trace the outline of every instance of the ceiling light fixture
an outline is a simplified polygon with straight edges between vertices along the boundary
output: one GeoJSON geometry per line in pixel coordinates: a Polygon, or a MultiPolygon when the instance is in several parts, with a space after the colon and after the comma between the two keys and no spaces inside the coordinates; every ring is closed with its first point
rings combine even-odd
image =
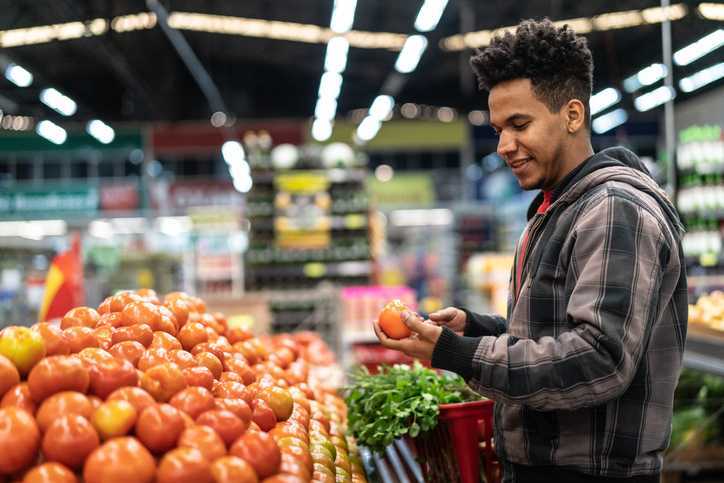
{"type": "Polygon", "coordinates": [[[699,71],[687,77],[680,79],[679,86],[682,91],[688,93],[698,89],[718,80],[724,77],[724,62],[722,62],[699,71]]]}
{"type": "Polygon", "coordinates": [[[419,11],[414,24],[416,30],[420,32],[429,32],[434,30],[437,26],[449,0],[425,0],[419,11]]]}
{"type": "Polygon", "coordinates": [[[724,44],[724,29],[720,28],[689,45],[677,51],[673,55],[673,59],[676,64],[680,66],[685,66],[712,52],[720,47],[724,44]]]}

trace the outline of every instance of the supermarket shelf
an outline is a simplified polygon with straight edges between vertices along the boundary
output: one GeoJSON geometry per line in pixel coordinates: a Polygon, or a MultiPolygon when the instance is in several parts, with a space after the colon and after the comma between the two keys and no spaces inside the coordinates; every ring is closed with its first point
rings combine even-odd
{"type": "Polygon", "coordinates": [[[724,337],[718,338],[710,334],[696,331],[697,330],[690,330],[687,339],[686,348],[683,359],[685,367],[706,372],[724,377],[724,337]]]}
{"type": "Polygon", "coordinates": [[[359,331],[344,333],[343,336],[343,343],[347,345],[351,345],[361,343],[377,343],[378,339],[371,329],[368,331],[359,331]]]}
{"type": "Polygon", "coordinates": [[[297,170],[275,171],[251,172],[255,184],[273,183],[276,176],[280,174],[285,174],[306,173],[313,172],[326,173],[332,183],[346,183],[361,182],[367,179],[368,173],[365,169],[332,169],[326,170],[316,169],[301,169],[297,170]]]}

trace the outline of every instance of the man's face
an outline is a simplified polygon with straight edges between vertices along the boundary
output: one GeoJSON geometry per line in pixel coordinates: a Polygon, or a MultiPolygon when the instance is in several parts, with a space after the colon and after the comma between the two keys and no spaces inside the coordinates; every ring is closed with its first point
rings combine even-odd
{"type": "Polygon", "coordinates": [[[562,112],[551,113],[546,105],[536,97],[530,79],[515,79],[498,84],[490,91],[489,104],[491,124],[499,135],[497,152],[512,170],[522,188],[526,190],[541,189],[552,189],[564,176],[562,155],[567,137],[566,123],[562,112]]]}

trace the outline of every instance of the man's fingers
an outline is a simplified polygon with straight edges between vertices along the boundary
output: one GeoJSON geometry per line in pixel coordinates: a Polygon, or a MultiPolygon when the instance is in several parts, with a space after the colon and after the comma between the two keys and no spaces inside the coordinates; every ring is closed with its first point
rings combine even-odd
{"type": "Polygon", "coordinates": [[[452,307],[448,307],[434,312],[429,314],[429,318],[434,322],[447,322],[451,320],[455,317],[456,313],[456,309],[452,307]]]}
{"type": "Polygon", "coordinates": [[[408,328],[414,332],[422,335],[423,337],[429,334],[429,330],[434,326],[423,321],[422,318],[415,314],[405,311],[402,315],[402,321],[406,324],[408,328]]]}
{"type": "Polygon", "coordinates": [[[373,327],[374,331],[380,342],[384,347],[390,348],[396,350],[402,350],[400,345],[400,341],[392,339],[385,335],[384,331],[380,327],[377,321],[373,321],[373,327]]]}

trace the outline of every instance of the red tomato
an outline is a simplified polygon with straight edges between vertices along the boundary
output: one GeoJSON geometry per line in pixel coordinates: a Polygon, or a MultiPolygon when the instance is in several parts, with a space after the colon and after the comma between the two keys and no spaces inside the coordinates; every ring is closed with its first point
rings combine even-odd
{"type": "Polygon", "coordinates": [[[145,350],[144,346],[140,343],[134,340],[127,340],[115,344],[109,348],[109,352],[115,357],[119,359],[124,359],[130,362],[135,367],[137,366],[139,361],[145,350]]]}
{"type": "Polygon", "coordinates": [[[227,410],[233,413],[243,421],[251,422],[252,418],[252,411],[248,404],[242,398],[215,398],[215,405],[217,409],[222,409],[227,410]]]}
{"type": "Polygon", "coordinates": [[[212,483],[213,481],[210,468],[210,464],[198,449],[186,447],[181,447],[168,452],[163,457],[159,465],[156,477],[156,483],[175,483],[182,482],[205,483],[212,483]]]}
{"type": "Polygon", "coordinates": [[[215,385],[213,389],[214,396],[218,398],[243,398],[245,389],[244,385],[238,382],[230,381],[222,381],[215,385]]]}
{"type": "Polygon", "coordinates": [[[99,347],[100,343],[96,337],[92,328],[83,326],[73,326],[64,330],[63,333],[68,341],[71,353],[77,353],[86,348],[93,347],[99,347]]]}
{"type": "Polygon", "coordinates": [[[211,470],[215,483],[258,483],[258,477],[253,467],[243,459],[235,456],[225,456],[214,461],[211,466],[211,470]]]}
{"type": "Polygon", "coordinates": [[[7,391],[20,382],[20,375],[15,365],[6,357],[0,354],[0,399],[4,396],[7,391]]]}
{"type": "Polygon", "coordinates": [[[118,328],[113,332],[112,339],[112,343],[115,344],[125,341],[137,341],[145,347],[149,347],[153,340],[153,332],[150,326],[146,324],[136,324],[118,328]]]}
{"type": "Polygon", "coordinates": [[[186,324],[189,314],[192,308],[190,304],[186,300],[179,298],[165,302],[164,301],[164,306],[168,308],[172,312],[176,319],[180,328],[186,324]]]}
{"type": "Polygon", "coordinates": [[[183,325],[183,326],[178,333],[178,338],[182,344],[184,349],[190,350],[197,345],[208,341],[208,334],[206,333],[205,326],[198,322],[190,322],[183,325]]]}
{"type": "Polygon", "coordinates": [[[53,462],[48,462],[35,467],[28,472],[23,479],[21,483],[77,483],[78,481],[76,477],[72,471],[61,464],[53,462]]]}
{"type": "Polygon", "coordinates": [[[294,405],[293,399],[289,391],[279,387],[272,387],[262,390],[257,396],[258,398],[264,400],[274,412],[277,421],[285,421],[291,416],[294,405]]]}
{"type": "Polygon", "coordinates": [[[111,358],[113,360],[97,363],[90,368],[90,392],[104,399],[115,390],[122,387],[135,386],[138,384],[138,375],[135,368],[132,363],[124,359],[111,358]]]}
{"type": "Polygon", "coordinates": [[[109,312],[105,313],[102,313],[96,325],[96,327],[103,325],[107,325],[112,327],[117,328],[123,327],[127,325],[126,319],[121,312],[109,312]]]}
{"type": "Polygon", "coordinates": [[[194,357],[191,353],[184,350],[174,349],[168,351],[168,355],[167,356],[169,361],[176,364],[183,369],[187,368],[196,367],[197,363],[194,357]]]}
{"type": "Polygon", "coordinates": [[[253,432],[247,432],[236,441],[230,449],[230,455],[237,456],[247,461],[253,467],[259,478],[265,478],[274,474],[278,471],[281,461],[281,453],[272,437],[265,433],[253,432]]]}
{"type": "Polygon", "coordinates": [[[100,442],[98,434],[87,419],[77,414],[71,414],[57,418],[48,428],[43,438],[42,445],[43,454],[48,461],[54,461],[75,469],[80,468],[89,454],[99,446],[100,442]]]}
{"type": "Polygon", "coordinates": [[[149,393],[143,389],[138,387],[124,387],[116,390],[108,396],[107,401],[120,400],[124,400],[131,403],[139,414],[147,407],[154,405],[155,401],[149,393]]]}
{"type": "Polygon", "coordinates": [[[95,450],[87,459],[83,471],[84,483],[119,483],[123,482],[146,483],[151,483],[154,478],[156,469],[154,460],[150,453],[135,438],[127,437],[111,439],[95,450]]]}
{"type": "Polygon", "coordinates": [[[220,436],[226,445],[230,445],[240,436],[245,432],[248,426],[248,422],[243,421],[230,411],[217,409],[213,409],[205,412],[197,417],[196,424],[208,426],[215,430],[220,436]]]}
{"type": "Polygon", "coordinates": [[[70,345],[63,331],[55,325],[43,322],[34,325],[30,328],[40,334],[45,343],[46,351],[46,356],[57,355],[66,355],[70,354],[70,345]]]}
{"type": "Polygon", "coordinates": [[[213,353],[209,352],[200,352],[196,354],[195,353],[194,357],[198,365],[206,367],[210,370],[212,374],[215,379],[219,379],[222,375],[223,369],[223,365],[221,361],[213,353]]]}
{"type": "Polygon", "coordinates": [[[86,394],[74,391],[64,391],[55,394],[46,399],[40,406],[35,417],[40,430],[44,433],[51,424],[61,416],[74,414],[82,416],[89,419],[93,413],[94,409],[86,394]]]}
{"type": "Polygon", "coordinates": [[[263,431],[268,432],[275,426],[277,422],[275,414],[271,407],[262,399],[255,399],[252,404],[253,408],[252,419],[263,431]]]}
{"type": "Polygon", "coordinates": [[[401,316],[403,311],[408,310],[407,307],[398,300],[394,300],[386,305],[381,312],[378,318],[378,322],[381,329],[387,336],[393,339],[403,339],[409,337],[411,333],[410,329],[402,321],[401,316]]]}
{"type": "Polygon", "coordinates": [[[166,452],[175,446],[180,436],[184,429],[184,421],[179,411],[174,407],[168,404],[158,404],[147,408],[142,411],[139,416],[136,425],[136,434],[140,441],[151,451],[158,454],[166,452]]]}
{"type": "Polygon", "coordinates": [[[36,410],[36,405],[32,397],[27,383],[21,383],[14,386],[7,391],[0,402],[0,408],[9,407],[17,407],[26,411],[32,415],[36,410]]]}
{"type": "Polygon", "coordinates": [[[62,330],[70,327],[79,326],[94,328],[100,317],[100,314],[94,309],[87,307],[76,307],[67,312],[61,320],[60,327],[62,330]]]}
{"type": "Polygon", "coordinates": [[[213,461],[218,458],[222,457],[226,455],[226,447],[224,442],[215,430],[208,426],[200,425],[194,425],[184,430],[179,439],[178,444],[179,447],[188,447],[198,449],[208,461],[213,461]]]}
{"type": "Polygon", "coordinates": [[[29,466],[35,461],[40,444],[40,432],[36,423],[31,414],[24,410],[16,407],[7,407],[0,410],[0,456],[0,475],[10,475],[29,466]]]}
{"type": "Polygon", "coordinates": [[[141,379],[140,385],[144,389],[156,399],[156,401],[163,402],[169,401],[175,394],[187,387],[187,384],[183,373],[179,367],[175,364],[169,363],[163,363],[150,368],[146,371],[141,379]]]}
{"type": "Polygon", "coordinates": [[[124,307],[122,311],[123,314],[128,321],[133,324],[147,324],[154,330],[158,330],[157,328],[160,323],[161,315],[157,306],[150,302],[138,301],[136,302],[132,302],[124,307]]]}
{"type": "Polygon", "coordinates": [[[137,365],[138,369],[142,371],[146,371],[152,367],[161,364],[168,362],[168,352],[166,349],[156,348],[148,348],[143,354],[139,360],[137,365]]]}
{"type": "Polygon", "coordinates": [[[210,391],[203,387],[189,387],[177,393],[170,401],[170,404],[180,410],[185,412],[194,419],[204,412],[215,408],[215,403],[214,398],[210,391]]]}
{"type": "Polygon", "coordinates": [[[203,387],[211,391],[213,388],[215,383],[212,372],[207,367],[201,366],[195,366],[197,367],[186,368],[182,370],[186,382],[188,386],[196,386],[203,387]]]}
{"type": "Polygon", "coordinates": [[[79,357],[72,355],[68,356],[54,356],[46,357],[37,364],[30,373],[28,379],[28,384],[31,395],[36,402],[41,402],[50,395],[62,391],[69,390],[85,393],[88,389],[90,382],[89,370],[79,357]]]}

